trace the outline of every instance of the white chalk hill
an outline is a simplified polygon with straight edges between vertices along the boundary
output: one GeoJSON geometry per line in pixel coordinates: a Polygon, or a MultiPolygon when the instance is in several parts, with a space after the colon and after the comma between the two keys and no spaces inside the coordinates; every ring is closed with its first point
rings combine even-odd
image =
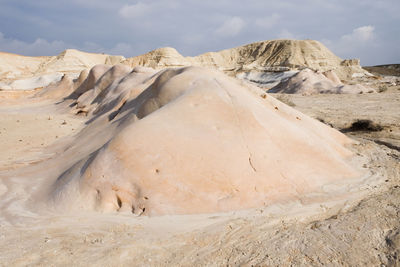
{"type": "Polygon", "coordinates": [[[114,65],[126,59],[121,56],[113,56],[104,54],[88,53],[72,49],[68,49],[55,56],[32,57],[0,52],[0,90],[30,90],[46,86],[52,83],[59,81],[63,75],[68,74],[73,76],[85,69],[89,69],[98,64],[114,65]]]}
{"type": "Polygon", "coordinates": [[[348,79],[355,73],[366,73],[359,65],[359,60],[343,60],[335,55],[326,47],[320,42],[313,40],[269,40],[249,44],[216,52],[209,52],[193,57],[183,57],[178,51],[173,48],[160,48],[139,56],[128,58],[120,63],[133,67],[144,66],[154,68],[161,68],[191,66],[200,66],[210,68],[215,68],[233,76],[247,74],[262,73],[272,71],[282,71],[295,70],[307,68],[314,70],[325,71],[334,70],[341,79],[348,79]]]}
{"type": "Polygon", "coordinates": [[[62,210],[124,211],[150,215],[207,213],[252,208],[279,202],[299,199],[308,194],[324,192],[324,185],[360,176],[347,161],[353,154],[344,146],[352,141],[339,132],[293,109],[265,94],[261,90],[229,77],[221,72],[195,67],[162,70],[158,72],[140,67],[132,70],[122,65],[112,67],[100,65],[83,74],[72,87],[74,91],[67,97],[74,100],[74,112],[87,114],[90,119],[87,127],[77,137],[75,146],[82,150],[76,154],[70,168],[57,178],[50,192],[50,203],[62,210]],[[92,150],[84,148],[89,146],[97,148],[92,150]]]}
{"type": "Polygon", "coordinates": [[[305,69],[300,71],[294,75],[283,80],[278,84],[269,90],[267,91],[270,93],[300,94],[304,95],[323,94],[353,94],[368,93],[377,92],[373,89],[359,84],[351,85],[347,85],[343,84],[337,76],[333,70],[323,73],[309,69],[305,69]]]}

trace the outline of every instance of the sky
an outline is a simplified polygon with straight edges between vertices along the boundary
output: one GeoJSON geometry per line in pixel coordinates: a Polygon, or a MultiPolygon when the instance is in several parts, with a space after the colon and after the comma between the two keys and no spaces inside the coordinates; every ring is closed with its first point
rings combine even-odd
{"type": "Polygon", "coordinates": [[[289,0],[285,1],[255,0],[242,1],[236,0],[144,0],[140,1],[104,0],[71,0],[67,1],[49,0],[0,0],[0,51],[32,56],[55,55],[68,48],[72,48],[90,52],[122,55],[126,57],[136,56],[161,47],[175,47],[183,56],[194,56],[205,52],[222,50],[258,41],[278,39],[313,39],[321,42],[342,59],[359,58],[362,66],[396,63],[400,63],[400,0],[289,0]]]}

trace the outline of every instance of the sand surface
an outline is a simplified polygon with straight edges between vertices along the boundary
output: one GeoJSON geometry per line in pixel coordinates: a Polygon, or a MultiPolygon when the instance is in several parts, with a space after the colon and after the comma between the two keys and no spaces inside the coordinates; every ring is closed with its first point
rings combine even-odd
{"type": "Polygon", "coordinates": [[[27,106],[21,107],[20,105],[0,109],[1,120],[0,141],[1,150],[0,155],[0,165],[2,169],[14,168],[33,163],[52,157],[52,154],[46,154],[44,149],[65,136],[71,136],[81,127],[82,119],[67,114],[57,113],[54,108],[40,105],[33,106],[27,106]]]}

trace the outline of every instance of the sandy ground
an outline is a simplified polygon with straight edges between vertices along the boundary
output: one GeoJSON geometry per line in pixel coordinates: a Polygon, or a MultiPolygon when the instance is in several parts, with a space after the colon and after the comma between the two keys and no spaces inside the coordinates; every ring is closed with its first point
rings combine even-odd
{"type": "Polygon", "coordinates": [[[74,117],[68,114],[58,114],[50,109],[43,109],[38,107],[34,108],[0,108],[1,123],[0,136],[0,165],[2,170],[10,168],[17,168],[23,165],[30,164],[41,161],[52,156],[43,152],[43,148],[47,147],[59,139],[72,134],[81,127],[82,121],[79,117],[74,117]]]}
{"type": "Polygon", "coordinates": [[[65,108],[47,102],[43,103],[26,100],[25,105],[3,104],[0,109],[0,199],[0,266],[48,265],[65,266],[124,266],[158,266],[165,265],[182,266],[205,265],[213,266],[228,265],[256,265],[279,266],[301,265],[314,266],[324,265],[345,266],[376,265],[395,266],[400,265],[400,153],[398,148],[400,117],[400,94],[396,92],[377,94],[355,95],[285,96],[284,100],[290,102],[297,109],[311,116],[321,119],[339,129],[348,128],[354,120],[367,118],[383,126],[384,130],[377,132],[348,132],[347,134],[359,142],[351,147],[365,162],[363,167],[369,171],[370,175],[349,189],[347,195],[338,195],[325,202],[316,202],[312,195],[294,202],[278,204],[262,208],[228,213],[150,217],[119,213],[104,214],[91,212],[68,214],[60,214],[50,211],[39,214],[29,209],[30,190],[36,185],[36,181],[27,181],[20,178],[38,169],[55,167],[43,161],[57,153],[63,153],[62,147],[72,141],[71,137],[82,128],[86,117],[73,116],[65,112],[65,108]]]}
{"type": "Polygon", "coordinates": [[[337,129],[345,132],[352,137],[358,136],[377,141],[388,142],[400,148],[400,90],[396,88],[384,93],[377,93],[354,95],[316,95],[312,96],[292,95],[274,95],[279,99],[306,114],[317,119],[322,120],[327,124],[332,126],[337,129]],[[352,124],[359,120],[370,120],[373,124],[382,126],[384,130],[375,132],[373,131],[346,131],[352,124]]]}

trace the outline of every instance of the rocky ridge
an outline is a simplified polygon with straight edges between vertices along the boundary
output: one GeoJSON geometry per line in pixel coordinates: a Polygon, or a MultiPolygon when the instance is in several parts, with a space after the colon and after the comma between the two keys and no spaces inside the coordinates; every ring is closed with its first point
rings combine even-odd
{"type": "MultiPolygon", "coordinates": [[[[176,49],[168,47],[157,49],[142,55],[129,58],[104,54],[88,53],[72,49],[68,49],[56,56],[36,57],[28,57],[6,53],[0,53],[0,89],[18,89],[11,83],[17,80],[32,78],[38,79],[42,76],[56,73],[78,75],[83,69],[89,69],[98,64],[114,65],[120,63],[133,68],[137,66],[151,67],[155,69],[172,68],[188,66],[200,66],[220,70],[230,75],[246,80],[246,77],[258,77],[254,79],[256,85],[264,82],[265,74],[280,73],[287,71],[295,71],[307,68],[320,71],[334,70],[342,81],[350,79],[355,75],[362,76],[367,72],[359,66],[359,60],[354,59],[348,60],[343,60],[336,56],[320,42],[312,40],[271,40],[253,43],[238,47],[215,52],[209,52],[193,57],[183,57],[176,49]]],[[[55,82],[59,80],[59,74],[55,82]]],[[[48,86],[44,84],[39,87],[48,86]]]]}
{"type": "Polygon", "coordinates": [[[199,66],[218,69],[230,75],[235,76],[243,72],[278,72],[308,68],[314,70],[325,71],[334,70],[341,79],[349,79],[355,73],[365,73],[365,70],[361,68],[357,59],[343,60],[336,56],[320,42],[312,40],[269,40],[250,44],[217,52],[210,52],[193,57],[184,57],[177,51],[173,48],[160,48],[140,56],[129,58],[121,62],[131,67],[142,66],[157,68],[192,66],[199,66]]]}

